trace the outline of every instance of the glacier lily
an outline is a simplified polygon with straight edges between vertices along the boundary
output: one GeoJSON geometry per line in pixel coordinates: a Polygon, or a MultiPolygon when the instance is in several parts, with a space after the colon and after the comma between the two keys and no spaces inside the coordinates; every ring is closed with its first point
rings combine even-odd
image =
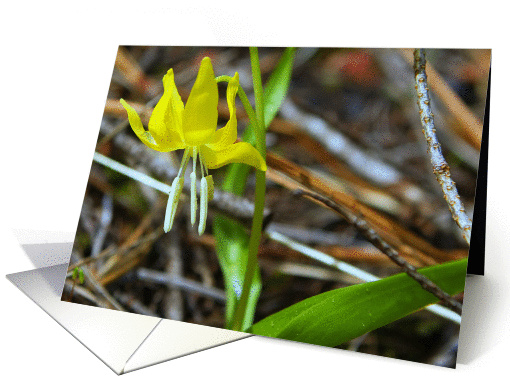
{"type": "Polygon", "coordinates": [[[137,112],[124,99],[119,100],[127,112],[130,124],[134,132],[143,143],[154,150],[165,152],[184,149],[182,161],[177,175],[172,184],[165,216],[164,229],[167,233],[172,227],[184,181],[184,175],[189,159],[192,158],[193,166],[190,176],[191,182],[191,224],[195,223],[197,210],[196,171],[198,159],[201,173],[200,190],[200,219],[198,229],[199,234],[204,233],[207,214],[207,205],[214,192],[212,176],[208,174],[208,169],[215,169],[230,163],[245,163],[263,171],[267,169],[265,161],[257,150],[247,142],[237,142],[237,125],[235,99],[239,85],[239,76],[237,72],[229,81],[226,96],[230,114],[230,118],[225,126],[217,130],[218,110],[218,89],[210,57],[205,57],[201,63],[197,78],[185,107],[175,85],[173,70],[169,70],[163,78],[164,93],[153,111],[146,131],[137,112]]]}

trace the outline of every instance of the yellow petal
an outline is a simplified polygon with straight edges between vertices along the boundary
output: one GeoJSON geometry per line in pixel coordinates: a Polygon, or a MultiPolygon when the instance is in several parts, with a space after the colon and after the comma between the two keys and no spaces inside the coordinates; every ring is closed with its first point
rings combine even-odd
{"type": "Polygon", "coordinates": [[[208,145],[211,148],[215,150],[221,150],[234,143],[237,138],[237,125],[236,112],[235,99],[239,85],[239,74],[236,72],[233,78],[229,81],[227,91],[227,101],[230,113],[230,119],[224,127],[215,131],[208,145]]]}
{"type": "Polygon", "coordinates": [[[173,71],[171,68],[163,78],[164,91],[163,95],[154,109],[150,119],[148,129],[151,134],[160,147],[170,150],[179,142],[183,142],[182,125],[182,117],[184,106],[175,84],[173,71]]]}
{"type": "Polygon", "coordinates": [[[183,114],[183,133],[186,144],[190,146],[197,146],[207,143],[211,136],[216,131],[218,114],[217,108],[218,102],[218,90],[211,61],[209,57],[205,57],[202,61],[196,80],[185,107],[183,114]]]}
{"type": "Polygon", "coordinates": [[[230,163],[244,163],[266,172],[267,167],[265,161],[257,150],[250,144],[246,142],[240,142],[228,146],[224,149],[220,151],[216,151],[206,146],[201,147],[202,157],[207,167],[212,169],[221,167],[230,163]]]}
{"type": "Polygon", "coordinates": [[[128,119],[131,126],[133,130],[138,137],[144,144],[153,149],[159,151],[165,151],[160,148],[155,141],[151,134],[144,129],[143,125],[139,116],[135,109],[128,105],[124,99],[120,99],[120,102],[126,110],[128,114],[128,119]]]}

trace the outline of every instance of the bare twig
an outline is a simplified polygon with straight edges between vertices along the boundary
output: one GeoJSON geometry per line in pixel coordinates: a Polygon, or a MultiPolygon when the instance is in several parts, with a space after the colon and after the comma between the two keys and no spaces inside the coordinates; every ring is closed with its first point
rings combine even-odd
{"type": "MultiPolygon", "coordinates": [[[[421,131],[421,125],[418,121],[414,121],[416,113],[415,107],[410,100],[409,96],[414,91],[408,86],[414,79],[414,73],[409,70],[409,63],[412,67],[414,61],[412,49],[399,50],[387,49],[373,49],[371,51],[378,60],[379,67],[384,71],[385,75],[389,82],[386,86],[386,91],[390,92],[394,98],[402,100],[403,111],[405,116],[411,123],[412,127],[417,129],[417,131],[421,131]]],[[[453,123],[438,130],[438,137],[442,140],[443,147],[446,146],[460,158],[472,169],[477,171],[479,163],[479,150],[465,139],[466,134],[462,123],[453,123]]],[[[429,78],[428,81],[432,91],[436,91],[439,98],[445,93],[440,91],[440,89],[435,87],[435,83],[433,80],[434,75],[438,75],[429,64],[427,70],[429,78]]],[[[414,143],[421,146],[415,150],[410,151],[414,155],[421,155],[421,151],[426,152],[426,143],[421,141],[414,143]],[[422,143],[424,147],[422,150],[422,143]]],[[[443,106],[447,107],[448,114],[452,114],[454,119],[457,121],[455,114],[452,110],[452,103],[446,104],[444,99],[442,100],[443,106]]],[[[418,180],[417,176],[423,177],[426,174],[412,174],[418,180]]],[[[466,53],[479,51],[477,50],[467,50],[466,53]]],[[[481,69],[485,65],[481,64],[477,66],[481,69]]],[[[444,118],[450,119],[449,115],[444,115],[444,118]]],[[[446,82],[442,80],[446,87],[449,87],[446,82]]],[[[488,64],[486,77],[488,77],[488,64]]],[[[440,108],[435,112],[441,112],[440,108]]],[[[397,158],[402,158],[402,156],[397,156],[397,158]]],[[[449,92],[453,92],[450,88],[449,92]]]]}
{"type": "MultiPolygon", "coordinates": [[[[142,220],[126,239],[114,256],[110,257],[106,263],[98,270],[97,276],[101,285],[106,285],[124,274],[141,262],[143,258],[149,251],[153,243],[153,241],[137,246],[132,250],[124,252],[126,249],[143,237],[144,233],[152,228],[156,215],[157,217],[165,204],[162,199],[148,215],[143,218],[142,220]]],[[[148,232],[145,236],[152,236],[148,232]]],[[[156,240],[158,236],[155,236],[154,241],[156,240]]],[[[163,233],[158,229],[161,234],[163,233]]]]}
{"type": "Polygon", "coordinates": [[[122,255],[139,246],[144,244],[153,242],[163,234],[161,230],[158,229],[149,235],[130,244],[129,246],[118,249],[113,245],[111,245],[104,250],[96,257],[88,257],[77,262],[69,266],[68,269],[67,277],[71,277],[73,268],[87,264],[91,262],[95,262],[98,259],[115,255],[122,255]]]}
{"type": "Polygon", "coordinates": [[[146,307],[135,297],[131,295],[126,293],[117,292],[113,295],[118,299],[119,302],[123,304],[136,313],[148,316],[158,317],[157,313],[150,309],[146,307]]]}
{"type": "MultiPolygon", "coordinates": [[[[327,196],[339,204],[343,205],[356,215],[363,215],[365,218],[378,233],[382,237],[403,254],[419,259],[425,263],[435,263],[434,259],[440,261],[451,260],[453,252],[438,249],[403,225],[356,200],[350,194],[334,189],[305,168],[269,152],[267,158],[268,169],[267,174],[268,179],[282,185],[291,191],[304,187],[327,196]]],[[[468,253],[464,249],[462,258],[468,253]]],[[[312,201],[318,202],[313,198],[312,201]]]]}
{"type": "Polygon", "coordinates": [[[300,110],[291,100],[287,99],[282,105],[280,111],[281,115],[286,119],[295,123],[298,128],[300,128],[319,142],[334,156],[348,164],[350,168],[359,173],[361,176],[382,187],[387,187],[396,184],[402,179],[402,175],[393,167],[374,156],[369,155],[352,142],[340,132],[334,129],[322,119],[314,115],[306,113],[300,110]]]}
{"type": "Polygon", "coordinates": [[[219,289],[205,286],[203,284],[193,280],[173,275],[144,268],[139,268],[137,271],[137,277],[141,280],[166,285],[171,285],[175,287],[189,292],[201,294],[202,296],[211,298],[221,302],[226,302],[225,292],[219,289]]]}
{"type": "Polygon", "coordinates": [[[109,307],[120,311],[126,311],[110,294],[106,289],[96,278],[86,266],[82,268],[85,278],[85,280],[91,290],[95,293],[103,298],[107,303],[109,307]]]}
{"type": "MultiPolygon", "coordinates": [[[[108,233],[109,228],[113,217],[113,200],[111,194],[104,194],[102,200],[102,210],[98,228],[95,234],[92,239],[91,257],[97,258],[103,248],[104,242],[108,233]]],[[[103,259],[99,260],[95,263],[96,267],[101,265],[103,259]]]]}
{"type": "MultiPolygon", "coordinates": [[[[170,235],[165,237],[160,248],[165,255],[166,261],[165,270],[170,276],[183,277],[183,266],[181,239],[181,234],[177,225],[174,229],[170,231],[170,235]]],[[[163,301],[164,311],[164,317],[169,319],[181,321],[184,320],[184,300],[182,291],[169,284],[168,287],[168,292],[165,296],[163,301]]]]}
{"type": "Polygon", "coordinates": [[[451,177],[450,168],[443,156],[439,142],[437,138],[433,115],[430,105],[430,100],[428,91],[427,76],[425,70],[426,63],[425,56],[423,49],[415,49],[414,54],[414,64],[416,87],[420,116],[424,134],[426,138],[434,174],[436,175],[437,180],[441,186],[444,196],[454,220],[461,229],[465,240],[468,244],[470,243],[472,222],[468,217],[457,190],[455,183],[451,177]]]}
{"type": "Polygon", "coordinates": [[[435,296],[444,302],[457,313],[461,314],[462,306],[459,302],[441,289],[428,278],[417,272],[417,269],[406,261],[397,251],[386,242],[370,227],[366,221],[355,215],[331,200],[318,194],[301,189],[295,192],[299,195],[304,195],[308,197],[319,201],[342,216],[352,225],[368,240],[390,258],[394,262],[398,265],[412,278],[419,283],[422,288],[435,296]]]}
{"type": "MultiPolygon", "coordinates": [[[[315,249],[297,242],[279,233],[270,230],[266,230],[266,233],[269,238],[278,242],[285,246],[321,263],[337,269],[362,281],[369,282],[376,281],[380,279],[379,277],[373,275],[350,264],[336,259],[334,257],[315,249]]],[[[461,322],[461,316],[458,314],[442,306],[435,304],[424,308],[440,316],[450,320],[458,324],[461,322]]]]}
{"type": "MultiPolygon", "coordinates": [[[[74,287],[74,296],[81,298],[99,307],[110,309],[112,307],[99,298],[87,289],[76,285],[74,287]]],[[[71,280],[66,280],[64,285],[64,289],[65,293],[70,292],[73,287],[73,284],[71,280]]],[[[69,301],[73,301],[70,298],[69,301]]]]}

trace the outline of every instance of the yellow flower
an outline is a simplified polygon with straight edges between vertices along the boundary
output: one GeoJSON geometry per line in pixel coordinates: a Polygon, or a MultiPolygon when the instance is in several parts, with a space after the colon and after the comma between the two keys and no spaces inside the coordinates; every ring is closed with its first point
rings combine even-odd
{"type": "Polygon", "coordinates": [[[122,99],[120,101],[128,113],[128,118],[133,131],[145,145],[157,151],[166,152],[181,149],[185,149],[179,172],[172,184],[167,207],[164,226],[165,233],[170,230],[175,216],[177,205],[184,181],[184,174],[189,159],[193,158],[193,169],[191,175],[191,224],[195,224],[197,207],[196,184],[196,176],[197,158],[201,169],[199,234],[204,233],[207,214],[207,204],[214,192],[212,177],[208,173],[208,169],[215,169],[230,163],[245,163],[263,171],[267,169],[265,161],[257,150],[251,144],[244,142],[235,143],[237,139],[237,125],[235,99],[239,85],[238,73],[229,81],[226,96],[231,117],[225,126],[217,130],[218,110],[218,89],[210,57],[205,57],[202,62],[195,82],[185,107],[175,85],[173,70],[169,70],[163,78],[164,94],[154,109],[146,132],[137,112],[122,99]]]}

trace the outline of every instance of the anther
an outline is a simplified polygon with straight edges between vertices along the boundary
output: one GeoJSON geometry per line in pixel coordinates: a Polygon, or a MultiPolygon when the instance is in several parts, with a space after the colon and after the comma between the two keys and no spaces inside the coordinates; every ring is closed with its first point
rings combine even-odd
{"type": "Polygon", "coordinates": [[[197,202],[196,187],[196,174],[197,173],[193,172],[190,175],[191,183],[190,187],[191,187],[190,191],[190,195],[191,201],[190,199],[191,215],[191,225],[194,226],[196,219],[197,202]]]}
{"type": "Polygon", "coordinates": [[[190,173],[191,186],[190,193],[191,221],[191,225],[194,226],[196,219],[197,202],[196,187],[196,163],[197,159],[198,149],[195,145],[192,150],[193,162],[193,170],[191,174],[190,173]]]}
{"type": "Polygon", "coordinates": [[[200,216],[198,230],[198,234],[201,235],[204,233],[207,218],[209,194],[208,189],[208,184],[205,177],[202,177],[200,187],[201,185],[200,194],[200,216]]]}
{"type": "Polygon", "coordinates": [[[171,230],[177,209],[179,198],[182,191],[183,186],[184,182],[184,177],[177,177],[173,180],[170,192],[166,210],[164,224],[164,228],[165,234],[171,230]]]}

